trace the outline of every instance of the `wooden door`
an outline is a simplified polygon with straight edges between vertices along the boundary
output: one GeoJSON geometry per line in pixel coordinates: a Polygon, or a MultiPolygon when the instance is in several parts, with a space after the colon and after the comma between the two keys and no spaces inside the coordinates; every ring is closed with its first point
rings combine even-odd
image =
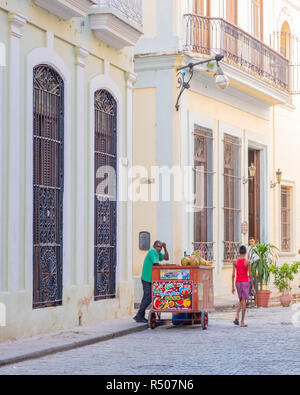
{"type": "Polygon", "coordinates": [[[226,0],[226,20],[231,23],[237,25],[238,19],[238,5],[237,0],[226,0]]]}
{"type": "MultiPolygon", "coordinates": [[[[224,40],[223,44],[223,48],[225,52],[225,56],[229,57],[229,58],[237,60],[238,56],[238,41],[236,37],[236,31],[235,27],[231,26],[232,25],[227,24],[224,30],[223,39],[224,40]]],[[[233,25],[237,25],[238,21],[238,5],[237,0],[226,0],[224,5],[225,17],[226,21],[233,25]]]]}
{"type": "Polygon", "coordinates": [[[249,180],[248,184],[249,202],[249,238],[252,237],[256,240],[260,240],[260,151],[256,150],[249,150],[248,158],[248,165],[254,164],[256,168],[255,176],[253,180],[249,180]]]}
{"type": "Polygon", "coordinates": [[[251,23],[252,35],[259,40],[263,40],[263,0],[251,0],[251,17],[252,25],[251,23]]]}
{"type": "Polygon", "coordinates": [[[210,0],[194,0],[193,5],[193,13],[199,16],[193,25],[193,31],[194,49],[201,53],[210,54],[210,26],[211,26],[209,18],[205,18],[210,16],[210,0]]]}
{"type": "Polygon", "coordinates": [[[209,16],[210,14],[210,0],[194,0],[193,5],[193,13],[203,16],[209,16]]]}

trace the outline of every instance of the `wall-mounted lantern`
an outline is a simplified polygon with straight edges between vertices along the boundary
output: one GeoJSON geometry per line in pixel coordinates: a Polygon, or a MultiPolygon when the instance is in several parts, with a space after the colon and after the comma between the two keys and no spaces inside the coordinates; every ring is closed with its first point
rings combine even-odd
{"type": "Polygon", "coordinates": [[[277,182],[275,182],[275,183],[271,181],[271,186],[269,187],[274,188],[278,185],[280,185],[282,178],[282,172],[279,168],[276,173],[276,178],[277,182]]]}
{"type": "Polygon", "coordinates": [[[247,184],[249,180],[250,181],[253,181],[256,173],[256,168],[252,162],[251,167],[250,165],[248,169],[249,171],[249,178],[245,179],[247,178],[243,177],[243,184],[247,184]]]}

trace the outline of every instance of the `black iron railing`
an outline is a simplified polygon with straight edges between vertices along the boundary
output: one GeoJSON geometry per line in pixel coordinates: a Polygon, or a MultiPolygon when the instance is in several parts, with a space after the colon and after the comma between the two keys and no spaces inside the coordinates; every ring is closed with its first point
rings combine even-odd
{"type": "Polygon", "coordinates": [[[239,250],[241,243],[239,242],[224,241],[224,261],[226,262],[230,262],[234,261],[238,258],[239,254],[239,250]]]}
{"type": "Polygon", "coordinates": [[[274,85],[288,91],[290,87],[289,63],[287,59],[261,41],[257,39],[245,31],[221,18],[217,18],[205,17],[194,14],[187,14],[184,16],[186,29],[185,38],[185,50],[196,52],[212,56],[218,53],[224,55],[224,61],[230,63],[256,75],[274,85]]]}

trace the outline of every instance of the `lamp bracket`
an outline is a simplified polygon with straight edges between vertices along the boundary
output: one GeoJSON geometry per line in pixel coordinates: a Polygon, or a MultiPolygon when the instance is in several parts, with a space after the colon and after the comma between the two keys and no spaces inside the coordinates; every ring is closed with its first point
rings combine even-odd
{"type": "Polygon", "coordinates": [[[177,112],[178,110],[179,112],[179,102],[182,95],[185,90],[190,88],[190,82],[193,77],[193,69],[195,66],[215,61],[217,62],[217,65],[224,57],[224,55],[217,55],[213,58],[204,60],[194,63],[190,63],[177,69],[178,73],[179,74],[177,74],[180,92],[177,99],[175,107],[177,112]],[[189,80],[185,81],[186,74],[185,69],[189,69],[188,70],[190,74],[189,80]]]}

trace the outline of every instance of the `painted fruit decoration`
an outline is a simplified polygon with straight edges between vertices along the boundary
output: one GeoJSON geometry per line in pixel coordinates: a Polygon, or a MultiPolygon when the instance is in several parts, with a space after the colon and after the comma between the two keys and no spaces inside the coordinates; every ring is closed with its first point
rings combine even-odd
{"type": "Polygon", "coordinates": [[[184,307],[190,307],[191,305],[191,300],[187,298],[187,299],[184,300],[184,307]]]}
{"type": "Polygon", "coordinates": [[[154,307],[154,309],[158,310],[163,308],[164,305],[164,301],[160,300],[162,299],[156,298],[153,303],[154,307]]]}
{"type": "Polygon", "coordinates": [[[175,306],[175,302],[171,300],[171,301],[168,302],[170,308],[174,307],[175,306]]]}
{"type": "Polygon", "coordinates": [[[182,298],[176,301],[176,304],[178,307],[182,307],[184,302],[184,299],[182,298]]]}
{"type": "Polygon", "coordinates": [[[190,294],[191,294],[192,290],[191,291],[191,286],[189,285],[183,285],[180,289],[180,291],[179,289],[181,295],[186,296],[190,294]]]}

